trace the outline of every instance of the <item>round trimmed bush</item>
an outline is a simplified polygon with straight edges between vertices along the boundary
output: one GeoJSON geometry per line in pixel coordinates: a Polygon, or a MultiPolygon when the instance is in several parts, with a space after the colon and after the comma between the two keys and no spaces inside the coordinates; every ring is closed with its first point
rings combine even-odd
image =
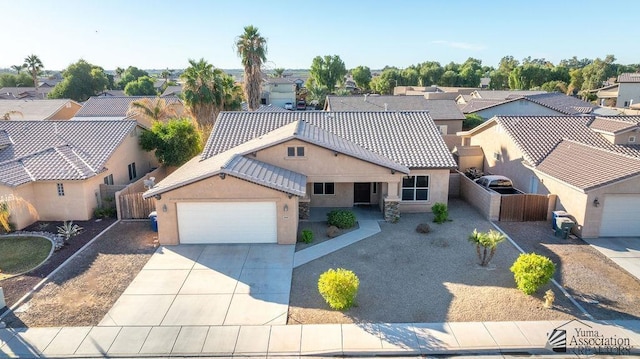
{"type": "Polygon", "coordinates": [[[345,210],[331,210],[327,215],[327,221],[329,226],[335,226],[341,229],[347,229],[355,226],[356,222],[356,218],[355,214],[351,211],[345,210]]]}
{"type": "Polygon", "coordinates": [[[320,275],[318,282],[318,289],[320,293],[330,307],[337,310],[347,310],[353,306],[359,285],[359,279],[352,271],[341,268],[336,269],[330,269],[320,275]]]}
{"type": "Polygon", "coordinates": [[[521,254],[514,263],[510,269],[513,274],[518,289],[528,295],[535,293],[538,289],[548,283],[554,275],[555,270],[555,266],[551,260],[544,256],[533,253],[521,254]]]}

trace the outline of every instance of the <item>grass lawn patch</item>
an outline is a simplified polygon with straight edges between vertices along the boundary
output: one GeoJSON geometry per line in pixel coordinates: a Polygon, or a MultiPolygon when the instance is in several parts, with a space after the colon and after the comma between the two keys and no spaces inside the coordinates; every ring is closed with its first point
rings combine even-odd
{"type": "Polygon", "coordinates": [[[0,280],[6,279],[21,273],[26,272],[36,267],[45,261],[51,252],[52,242],[45,238],[34,236],[2,236],[0,239],[0,280]]]}

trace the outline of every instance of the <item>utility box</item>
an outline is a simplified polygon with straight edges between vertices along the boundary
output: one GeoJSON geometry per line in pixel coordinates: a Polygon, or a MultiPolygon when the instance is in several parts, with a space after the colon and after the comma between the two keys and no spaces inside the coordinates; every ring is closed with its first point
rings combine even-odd
{"type": "Polygon", "coordinates": [[[149,216],[151,228],[154,232],[158,232],[157,213],[158,212],[154,211],[149,214],[149,216]]]}
{"type": "Polygon", "coordinates": [[[552,227],[554,231],[559,228],[558,227],[556,220],[559,218],[565,217],[569,217],[569,213],[568,213],[564,211],[553,211],[553,214],[551,220],[551,229],[552,227]]]}
{"type": "Polygon", "coordinates": [[[576,223],[569,218],[565,217],[558,217],[555,222],[556,223],[555,236],[560,237],[564,239],[568,239],[568,235],[575,224],[576,223]]]}

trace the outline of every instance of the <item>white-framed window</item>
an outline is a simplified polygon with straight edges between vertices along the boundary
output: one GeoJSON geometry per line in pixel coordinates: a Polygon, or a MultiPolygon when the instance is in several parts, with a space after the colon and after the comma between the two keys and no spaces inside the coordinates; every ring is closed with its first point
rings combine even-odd
{"type": "Polygon", "coordinates": [[[335,193],[335,183],[329,182],[325,183],[314,183],[313,188],[313,194],[316,195],[334,195],[335,193]]]}
{"type": "Polygon", "coordinates": [[[64,184],[62,183],[57,183],[57,192],[58,196],[63,196],[65,195],[64,188],[64,184]]]}
{"type": "Polygon", "coordinates": [[[494,152],[493,155],[494,160],[499,161],[501,161],[501,153],[497,152],[494,152]]]}
{"type": "Polygon", "coordinates": [[[636,141],[636,136],[634,135],[630,136],[629,135],[628,142],[629,143],[635,143],[636,141]]]}
{"type": "Polygon", "coordinates": [[[128,168],[129,180],[133,180],[133,179],[137,178],[137,175],[135,162],[130,164],[129,163],[128,168]]]}
{"type": "Polygon", "coordinates": [[[403,201],[428,201],[429,197],[429,176],[404,176],[402,182],[402,195],[401,197],[403,201]]]}
{"type": "Polygon", "coordinates": [[[446,125],[438,125],[439,133],[440,131],[441,135],[446,135],[448,130],[448,126],[446,125]]]}
{"type": "Polygon", "coordinates": [[[305,155],[305,149],[303,146],[299,146],[293,147],[295,146],[289,146],[291,147],[287,147],[287,156],[290,157],[304,157],[305,155]]]}
{"type": "Polygon", "coordinates": [[[109,185],[113,185],[114,183],[113,179],[113,175],[111,174],[109,175],[104,177],[103,182],[104,180],[104,184],[109,185]]]}

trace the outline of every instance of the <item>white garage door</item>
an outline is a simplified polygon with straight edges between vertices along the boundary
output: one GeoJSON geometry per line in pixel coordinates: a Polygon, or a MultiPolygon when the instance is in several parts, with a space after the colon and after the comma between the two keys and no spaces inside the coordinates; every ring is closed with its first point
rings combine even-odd
{"type": "Polygon", "coordinates": [[[178,226],[180,239],[180,243],[186,244],[203,243],[277,243],[277,230],[276,207],[275,202],[235,202],[195,203],[177,203],[178,226]]]}
{"type": "Polygon", "coordinates": [[[610,237],[614,236],[623,237],[640,237],[640,195],[624,194],[626,195],[606,195],[604,206],[600,232],[600,236],[605,237],[610,237]]]}

